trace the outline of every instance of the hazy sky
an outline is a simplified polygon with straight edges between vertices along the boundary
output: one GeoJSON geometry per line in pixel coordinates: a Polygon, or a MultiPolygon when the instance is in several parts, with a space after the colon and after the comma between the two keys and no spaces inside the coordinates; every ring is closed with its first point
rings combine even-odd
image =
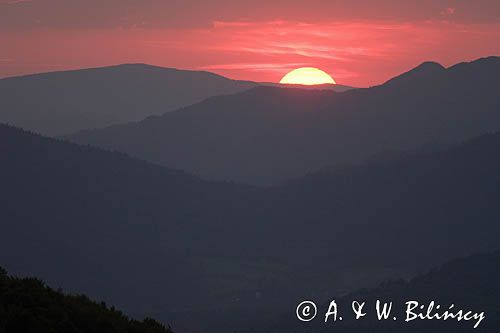
{"type": "Polygon", "coordinates": [[[331,74],[338,83],[360,86],[367,86],[379,83],[424,61],[433,60],[448,65],[490,55],[500,55],[500,1],[496,0],[377,0],[321,0],[256,0],[250,1],[224,0],[0,0],[0,77],[54,70],[101,66],[120,63],[142,62],[169,67],[210,70],[232,78],[262,81],[278,81],[288,70],[303,66],[318,67],[331,74]]]}

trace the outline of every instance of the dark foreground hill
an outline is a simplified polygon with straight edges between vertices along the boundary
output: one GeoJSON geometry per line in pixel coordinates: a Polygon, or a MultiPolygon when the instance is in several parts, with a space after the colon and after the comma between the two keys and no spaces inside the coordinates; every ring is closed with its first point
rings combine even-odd
{"type": "Polygon", "coordinates": [[[33,278],[18,278],[7,275],[6,271],[0,268],[0,333],[49,333],[53,332],[76,333],[169,333],[172,331],[152,319],[145,319],[141,321],[130,319],[121,312],[113,307],[109,307],[104,303],[98,303],[83,295],[67,295],[52,289],[39,279],[33,278]]]}
{"type": "Polygon", "coordinates": [[[140,64],[126,64],[116,66],[88,69],[47,73],[0,79],[0,122],[7,123],[48,135],[62,135],[85,129],[100,128],[115,124],[141,120],[149,116],[162,114],[200,101],[211,96],[235,93],[257,86],[257,83],[233,80],[208,72],[180,70],[140,64]]]}
{"type": "Polygon", "coordinates": [[[318,305],[318,316],[311,322],[303,323],[298,320],[293,311],[264,328],[259,328],[259,332],[277,333],[286,332],[329,332],[333,331],[342,333],[373,332],[421,332],[436,333],[469,332],[477,331],[482,332],[497,332],[500,328],[500,285],[496,282],[500,280],[500,252],[473,255],[462,259],[456,259],[438,267],[425,274],[420,275],[407,281],[400,279],[386,281],[377,288],[360,290],[343,296],[331,297],[336,301],[342,321],[333,322],[334,317],[330,316],[328,323],[323,322],[330,302],[318,305]],[[457,321],[450,318],[446,321],[435,320],[413,320],[406,322],[406,301],[416,301],[421,305],[425,304],[425,309],[413,310],[416,314],[419,310],[426,314],[429,303],[434,301],[434,307],[430,314],[441,314],[453,304],[454,306],[449,312],[456,314],[461,308],[466,312],[479,313],[484,312],[484,317],[474,329],[478,319],[457,321]],[[391,314],[387,320],[378,321],[375,305],[377,300],[384,302],[393,302],[391,314]],[[355,316],[350,306],[353,300],[366,303],[364,310],[366,316],[359,320],[355,320],[355,316]]]}
{"type": "Polygon", "coordinates": [[[329,91],[310,91],[269,87],[259,87],[231,96],[214,97],[183,109],[139,122],[93,131],[87,131],[68,136],[71,141],[115,149],[164,165],[185,170],[210,179],[230,180],[256,184],[274,184],[285,179],[297,177],[325,166],[361,161],[380,151],[409,149],[430,143],[452,143],[488,132],[500,130],[500,95],[497,87],[500,80],[500,57],[490,57],[445,68],[435,63],[424,63],[416,68],[379,86],[365,89],[356,89],[341,93],[329,91]]]}
{"type": "Polygon", "coordinates": [[[0,225],[0,263],[12,272],[39,276],[52,285],[73,292],[82,292],[116,305],[130,313],[146,313],[172,324],[173,329],[186,328],[228,332],[269,320],[295,306],[297,300],[311,296],[324,301],[337,292],[375,283],[386,277],[405,276],[455,257],[498,248],[500,202],[500,134],[486,135],[446,149],[426,149],[374,159],[359,165],[324,170],[278,187],[259,189],[231,184],[204,181],[189,175],[115,153],[38,136],[8,126],[0,126],[0,225]]]}

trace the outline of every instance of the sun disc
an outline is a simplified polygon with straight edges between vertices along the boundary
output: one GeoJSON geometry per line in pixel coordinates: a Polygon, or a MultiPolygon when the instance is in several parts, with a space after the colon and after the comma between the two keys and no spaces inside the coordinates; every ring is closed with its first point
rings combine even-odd
{"type": "Polygon", "coordinates": [[[311,67],[301,67],[293,70],[287,73],[280,81],[281,84],[294,84],[307,85],[330,84],[336,84],[335,80],[331,76],[325,72],[317,68],[311,67]]]}

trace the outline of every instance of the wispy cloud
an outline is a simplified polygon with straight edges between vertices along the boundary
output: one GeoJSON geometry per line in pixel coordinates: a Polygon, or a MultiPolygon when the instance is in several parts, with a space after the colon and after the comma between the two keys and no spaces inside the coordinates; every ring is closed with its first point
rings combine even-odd
{"type": "Polygon", "coordinates": [[[269,22],[217,22],[214,26],[212,32],[228,36],[222,43],[215,43],[210,49],[231,52],[244,52],[273,55],[294,55],[311,58],[347,61],[353,56],[366,56],[373,57],[386,56],[397,47],[390,43],[392,39],[400,37],[413,38],[416,32],[422,32],[426,27],[417,27],[411,24],[364,23],[320,23],[314,24],[297,22],[277,21],[269,22]]]}
{"type": "Polygon", "coordinates": [[[14,5],[19,4],[28,3],[32,2],[32,0],[0,0],[0,5],[14,5]]]}
{"type": "Polygon", "coordinates": [[[263,72],[272,71],[281,73],[284,71],[290,70],[294,68],[308,66],[308,63],[228,63],[224,64],[218,64],[212,65],[200,66],[199,69],[212,70],[246,70],[259,72],[263,72]]]}
{"type": "Polygon", "coordinates": [[[61,68],[91,67],[124,62],[142,62],[171,67],[209,70],[233,78],[260,81],[278,81],[288,71],[296,67],[317,67],[329,73],[338,83],[359,86],[368,86],[382,82],[427,60],[437,61],[447,65],[484,56],[500,54],[500,23],[482,24],[451,23],[444,14],[440,19],[419,22],[361,21],[330,21],[306,22],[274,19],[265,21],[239,20],[215,21],[203,27],[165,28],[138,27],[133,29],[79,29],[67,30],[42,27],[14,32],[0,29],[3,53],[0,57],[17,59],[10,64],[2,61],[1,76],[51,69],[48,64],[60,64],[61,68]],[[37,65],[36,60],[46,65],[37,65]]]}

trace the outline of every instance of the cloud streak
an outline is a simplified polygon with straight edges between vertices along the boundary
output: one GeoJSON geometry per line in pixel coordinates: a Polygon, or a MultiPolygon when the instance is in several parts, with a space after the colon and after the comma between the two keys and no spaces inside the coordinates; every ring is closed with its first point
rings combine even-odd
{"type": "Polygon", "coordinates": [[[32,2],[32,0],[0,0],[0,5],[14,5],[19,4],[28,3],[32,2]]]}
{"type": "Polygon", "coordinates": [[[318,67],[331,74],[338,83],[359,86],[368,86],[380,83],[424,61],[432,60],[447,65],[484,56],[500,54],[500,23],[482,24],[470,24],[454,23],[444,19],[418,22],[395,22],[384,20],[332,21],[308,22],[279,19],[257,21],[241,20],[217,20],[205,27],[156,29],[143,27],[110,29],[57,29],[40,27],[36,29],[15,31],[0,31],[0,39],[2,46],[2,58],[17,59],[7,66],[5,61],[0,69],[0,76],[6,76],[51,70],[101,66],[119,63],[142,62],[168,67],[209,70],[233,78],[257,81],[278,81],[288,71],[296,67],[318,67]],[[57,67],[42,64],[58,64],[57,67]]]}

